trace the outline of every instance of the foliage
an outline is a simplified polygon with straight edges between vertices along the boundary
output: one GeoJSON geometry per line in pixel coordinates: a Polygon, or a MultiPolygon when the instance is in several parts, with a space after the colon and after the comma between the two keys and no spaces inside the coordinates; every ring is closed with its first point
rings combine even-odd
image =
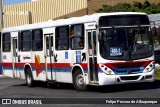
{"type": "Polygon", "coordinates": [[[131,4],[132,3],[118,3],[117,5],[111,6],[107,5],[103,5],[102,8],[98,9],[96,12],[100,13],[103,12],[144,12],[148,14],[151,14],[160,13],[160,3],[156,4],[155,3],[151,3],[147,0],[145,0],[143,3],[135,1],[131,4]]]}
{"type": "Polygon", "coordinates": [[[155,78],[156,80],[160,80],[160,70],[156,69],[155,72],[155,78]]]}

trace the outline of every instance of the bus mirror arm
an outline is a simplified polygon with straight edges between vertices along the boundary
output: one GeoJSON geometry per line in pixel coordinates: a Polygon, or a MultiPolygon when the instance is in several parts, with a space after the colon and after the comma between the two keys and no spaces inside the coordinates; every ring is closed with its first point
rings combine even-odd
{"type": "Polygon", "coordinates": [[[153,27],[151,31],[152,31],[152,36],[157,36],[157,32],[156,29],[157,31],[156,27],[153,27]]]}
{"type": "Polygon", "coordinates": [[[51,51],[51,56],[53,56],[53,51],[51,51]]]}
{"type": "Polygon", "coordinates": [[[102,36],[100,32],[98,35],[98,41],[100,42],[102,40],[102,36]]]}

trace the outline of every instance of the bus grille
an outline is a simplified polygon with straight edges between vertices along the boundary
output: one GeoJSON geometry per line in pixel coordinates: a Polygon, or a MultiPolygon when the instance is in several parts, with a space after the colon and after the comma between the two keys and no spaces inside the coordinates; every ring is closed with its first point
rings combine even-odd
{"type": "Polygon", "coordinates": [[[119,75],[124,74],[135,74],[142,73],[144,71],[139,69],[141,68],[136,68],[134,69],[116,69],[112,71],[116,72],[114,73],[119,75]]]}
{"type": "Polygon", "coordinates": [[[121,78],[120,76],[121,80],[136,80],[140,77],[138,76],[121,76],[121,78]]]}

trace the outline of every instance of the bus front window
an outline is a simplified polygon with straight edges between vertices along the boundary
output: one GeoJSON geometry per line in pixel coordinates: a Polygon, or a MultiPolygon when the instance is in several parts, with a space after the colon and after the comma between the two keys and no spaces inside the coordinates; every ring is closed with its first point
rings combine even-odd
{"type": "Polygon", "coordinates": [[[132,60],[141,59],[139,58],[144,58],[148,57],[152,55],[153,48],[151,36],[150,33],[151,35],[150,30],[150,28],[144,27],[136,29],[135,29],[133,33],[132,32],[132,36],[134,36],[134,41],[130,41],[133,42],[134,42],[132,46],[131,53],[130,59],[131,58],[132,60]]]}
{"type": "Polygon", "coordinates": [[[149,34],[150,34],[149,28],[140,28],[142,29],[136,28],[120,28],[108,29],[104,28],[106,29],[100,29],[100,34],[101,32],[102,39],[100,42],[100,53],[103,58],[111,60],[135,60],[140,58],[144,58],[152,55],[152,45],[151,38],[149,34]]]}

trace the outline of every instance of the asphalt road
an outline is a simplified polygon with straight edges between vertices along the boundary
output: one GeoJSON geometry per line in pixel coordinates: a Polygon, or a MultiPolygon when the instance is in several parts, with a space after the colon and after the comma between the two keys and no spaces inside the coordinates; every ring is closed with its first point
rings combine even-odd
{"type": "MultiPolygon", "coordinates": [[[[26,86],[25,81],[20,79],[2,78],[0,78],[0,98],[47,98],[74,98],[72,99],[81,98],[98,98],[96,99],[104,98],[108,99],[117,98],[125,98],[129,99],[136,98],[159,98],[160,100],[160,81],[156,81],[152,83],[141,83],[131,84],[115,85],[99,87],[95,86],[90,86],[88,91],[76,91],[71,84],[61,84],[57,85],[47,86],[46,83],[39,83],[34,87],[30,88],[26,86]]],[[[69,106],[76,107],[80,106],[85,107],[83,106],[92,107],[96,106],[95,107],[99,106],[99,107],[103,106],[112,107],[118,106],[117,107],[121,106],[125,107],[132,106],[140,107],[145,106],[151,107],[152,106],[160,106],[160,105],[144,104],[126,104],[128,105],[120,104],[121,105],[113,104],[87,104],[82,104],[84,105],[76,104],[54,104],[53,106],[55,106],[60,107],[58,106],[67,107],[71,107],[69,106]]],[[[30,105],[22,105],[26,107],[30,107],[30,105]]],[[[10,107],[17,107],[17,105],[13,105],[10,107]]],[[[51,106],[49,105],[45,105],[45,107],[51,106]]],[[[5,105],[0,105],[0,107],[3,106],[5,105]]],[[[33,105],[31,106],[35,106],[37,105],[33,105]]],[[[21,104],[20,107],[22,106],[21,104]]]]}

